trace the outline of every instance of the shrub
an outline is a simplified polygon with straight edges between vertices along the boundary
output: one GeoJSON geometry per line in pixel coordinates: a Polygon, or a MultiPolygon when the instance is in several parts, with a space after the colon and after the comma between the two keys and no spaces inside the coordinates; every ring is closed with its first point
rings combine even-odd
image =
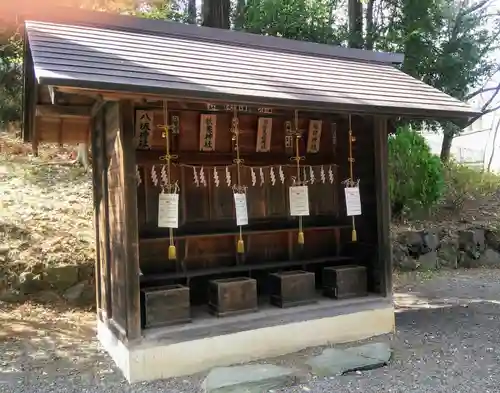
{"type": "Polygon", "coordinates": [[[458,210],[462,209],[466,201],[477,200],[490,197],[498,192],[500,188],[500,175],[489,172],[485,172],[476,168],[451,161],[444,166],[445,188],[443,202],[446,206],[458,210]]]}
{"type": "Polygon", "coordinates": [[[415,208],[430,208],[440,200],[443,194],[444,187],[443,166],[439,158],[431,153],[430,149],[425,140],[422,136],[408,127],[398,129],[396,134],[389,137],[389,188],[393,212],[394,216],[400,216],[404,210],[415,208]]]}

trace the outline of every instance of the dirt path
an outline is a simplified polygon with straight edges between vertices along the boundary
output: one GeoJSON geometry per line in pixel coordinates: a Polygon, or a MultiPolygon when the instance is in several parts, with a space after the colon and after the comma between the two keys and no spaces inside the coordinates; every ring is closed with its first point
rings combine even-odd
{"type": "MultiPolygon", "coordinates": [[[[399,278],[395,298],[398,309],[397,320],[397,335],[388,338],[394,350],[394,359],[389,367],[350,376],[321,380],[312,379],[307,385],[285,390],[289,393],[302,392],[420,392],[500,392],[500,375],[497,371],[500,364],[500,270],[478,270],[441,273],[434,276],[405,276],[399,278]]],[[[94,338],[94,314],[89,312],[54,309],[29,304],[13,307],[0,303],[0,392],[12,393],[65,392],[121,393],[125,392],[148,393],[160,392],[177,393],[199,393],[199,378],[186,378],[128,386],[105,354],[101,352],[94,338]]],[[[303,354],[290,355],[291,362],[300,360],[303,354]]]]}

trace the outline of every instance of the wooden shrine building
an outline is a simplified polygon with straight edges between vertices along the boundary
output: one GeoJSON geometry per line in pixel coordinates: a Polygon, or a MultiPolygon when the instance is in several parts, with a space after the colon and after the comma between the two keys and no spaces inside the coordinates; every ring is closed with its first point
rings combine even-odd
{"type": "Polygon", "coordinates": [[[394,329],[389,231],[390,213],[387,148],[388,134],[397,118],[432,118],[465,121],[476,113],[472,108],[396,69],[402,55],[371,52],[125,16],[58,10],[25,17],[24,138],[36,147],[41,142],[91,142],[95,215],[98,329],[99,339],[130,381],[148,380],[194,373],[218,365],[227,365],[292,352],[311,346],[356,340],[390,332],[394,329]]]}

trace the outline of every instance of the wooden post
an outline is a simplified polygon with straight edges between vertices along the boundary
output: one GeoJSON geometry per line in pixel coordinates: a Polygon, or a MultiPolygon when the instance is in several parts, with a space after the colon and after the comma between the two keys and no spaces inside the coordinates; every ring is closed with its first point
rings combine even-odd
{"type": "Polygon", "coordinates": [[[134,137],[134,106],[131,100],[122,100],[119,105],[120,121],[120,129],[119,136],[122,149],[122,158],[121,167],[123,183],[124,207],[124,212],[126,220],[124,231],[124,252],[126,267],[126,277],[127,283],[126,288],[126,300],[127,338],[129,341],[139,338],[141,334],[140,307],[139,255],[138,248],[139,243],[138,228],[137,196],[136,175],[136,163],[134,137]]]}
{"type": "Polygon", "coordinates": [[[374,126],[375,170],[375,183],[377,206],[378,258],[378,269],[381,275],[381,289],[385,297],[392,297],[392,252],[390,240],[390,221],[391,217],[390,202],[388,179],[388,130],[387,126],[388,122],[386,117],[375,117],[374,126]]]}
{"type": "Polygon", "coordinates": [[[93,190],[94,216],[95,239],[96,249],[95,274],[94,272],[96,289],[96,306],[98,317],[102,320],[101,310],[102,304],[102,286],[101,277],[102,271],[101,267],[102,261],[101,257],[100,228],[100,221],[102,213],[100,208],[103,196],[103,192],[101,178],[102,162],[99,161],[100,147],[98,141],[98,139],[103,131],[102,128],[102,124],[99,123],[98,118],[93,118],[91,126],[91,144],[92,154],[94,158],[92,162],[93,190]]]}

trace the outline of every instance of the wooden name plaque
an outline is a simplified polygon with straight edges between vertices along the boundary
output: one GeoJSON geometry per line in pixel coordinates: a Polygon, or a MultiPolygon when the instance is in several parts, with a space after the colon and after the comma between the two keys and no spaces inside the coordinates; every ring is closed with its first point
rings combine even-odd
{"type": "Polygon", "coordinates": [[[331,298],[340,299],[365,296],[368,294],[367,289],[367,274],[365,266],[339,266],[337,267],[327,267],[323,269],[323,279],[324,295],[331,298]]]}
{"type": "Polygon", "coordinates": [[[191,321],[190,308],[190,288],[180,285],[170,285],[160,287],[141,289],[141,301],[143,305],[143,320],[145,328],[164,326],[181,323],[186,323],[191,321]]]}
{"type": "Polygon", "coordinates": [[[209,306],[212,313],[219,317],[224,317],[244,313],[257,311],[258,307],[257,302],[257,282],[255,279],[244,277],[220,279],[210,281],[209,290],[209,306]]]}
{"type": "Polygon", "coordinates": [[[297,306],[307,304],[315,303],[315,273],[297,270],[271,274],[270,273],[271,304],[283,308],[297,306]]]}

